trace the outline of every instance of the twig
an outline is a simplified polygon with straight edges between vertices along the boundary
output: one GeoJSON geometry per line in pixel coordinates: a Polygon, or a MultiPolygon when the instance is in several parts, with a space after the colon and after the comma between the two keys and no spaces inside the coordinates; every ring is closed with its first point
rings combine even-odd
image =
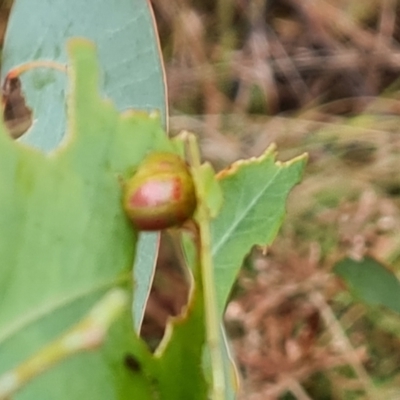
{"type": "Polygon", "coordinates": [[[300,104],[304,104],[311,100],[311,97],[308,86],[307,86],[292,59],[287,53],[279,38],[272,29],[268,29],[268,35],[272,37],[274,41],[274,45],[271,48],[271,52],[274,59],[274,66],[275,70],[281,72],[287,79],[293,91],[297,97],[300,102],[300,104]]]}
{"type": "Polygon", "coordinates": [[[304,389],[298,381],[294,379],[289,379],[288,382],[288,388],[292,393],[298,400],[312,400],[312,398],[308,395],[304,389]]]}
{"type": "Polygon", "coordinates": [[[353,368],[360,380],[363,384],[365,393],[369,399],[373,400],[377,399],[377,391],[370,378],[355,353],[353,347],[335,316],[323,297],[320,293],[315,291],[310,293],[309,297],[313,304],[318,308],[321,315],[335,342],[335,345],[339,347],[343,353],[344,357],[346,357],[348,362],[353,368]]]}

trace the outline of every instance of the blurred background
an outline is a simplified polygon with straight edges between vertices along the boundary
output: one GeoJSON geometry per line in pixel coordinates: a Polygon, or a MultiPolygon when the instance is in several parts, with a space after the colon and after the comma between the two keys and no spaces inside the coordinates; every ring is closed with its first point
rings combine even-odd
{"type": "MultiPolygon", "coordinates": [[[[287,216],[274,244],[268,249],[254,249],[245,262],[226,312],[226,325],[243,380],[241,399],[324,400],[371,399],[400,400],[400,316],[389,309],[368,306],[355,297],[333,272],[334,265],[346,256],[361,260],[365,255],[371,256],[396,274],[400,274],[400,79],[400,3],[393,0],[152,0],[167,79],[171,135],[187,128],[199,135],[204,158],[220,170],[237,159],[260,155],[269,144],[276,142],[282,162],[307,151],[309,160],[303,182],[293,190],[288,203],[287,216]]],[[[169,238],[165,236],[158,264],[158,270],[142,333],[149,343],[156,343],[162,335],[167,316],[177,314],[186,300],[187,287],[176,263],[176,254],[169,238]]],[[[1,42],[11,2],[3,2],[0,11],[1,42]]]]}

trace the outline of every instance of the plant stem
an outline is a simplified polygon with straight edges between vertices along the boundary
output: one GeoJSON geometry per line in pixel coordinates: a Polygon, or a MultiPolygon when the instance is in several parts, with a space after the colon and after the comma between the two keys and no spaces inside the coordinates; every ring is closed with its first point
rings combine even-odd
{"type": "Polygon", "coordinates": [[[198,194],[198,213],[197,218],[199,227],[200,241],[199,251],[200,257],[200,266],[204,295],[205,318],[206,328],[206,337],[210,353],[212,372],[212,392],[211,396],[212,400],[225,400],[225,382],[223,358],[221,353],[220,322],[217,307],[215,285],[214,271],[211,252],[211,239],[209,222],[210,220],[209,212],[205,201],[201,200],[205,197],[200,175],[198,172],[201,164],[200,155],[196,138],[193,134],[188,134],[189,152],[192,166],[193,176],[198,194]]]}
{"type": "Polygon", "coordinates": [[[58,339],[50,343],[20,365],[0,376],[0,400],[5,400],[24,385],[37,376],[51,367],[68,357],[78,352],[93,349],[101,345],[106,335],[108,329],[115,320],[128,305],[128,295],[121,289],[114,289],[104,296],[94,307],[87,316],[70,330],[58,339]]]}

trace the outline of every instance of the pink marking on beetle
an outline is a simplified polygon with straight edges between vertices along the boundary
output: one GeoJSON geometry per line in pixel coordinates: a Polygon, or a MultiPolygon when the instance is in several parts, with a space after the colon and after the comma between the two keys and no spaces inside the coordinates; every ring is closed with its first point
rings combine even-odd
{"type": "Polygon", "coordinates": [[[179,187],[180,186],[176,179],[172,180],[162,180],[150,181],[144,184],[131,196],[130,201],[130,206],[139,208],[143,208],[159,206],[170,202],[175,201],[180,198],[181,191],[179,187]]]}

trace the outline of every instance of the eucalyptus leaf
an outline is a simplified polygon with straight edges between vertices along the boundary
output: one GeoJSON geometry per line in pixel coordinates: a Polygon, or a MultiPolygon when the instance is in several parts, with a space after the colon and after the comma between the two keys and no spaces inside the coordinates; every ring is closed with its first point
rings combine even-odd
{"type": "MultiPolygon", "coordinates": [[[[74,37],[83,37],[96,42],[100,61],[103,70],[101,92],[112,100],[120,111],[131,108],[141,109],[149,111],[160,110],[164,122],[166,117],[165,85],[157,38],[149,2],[141,0],[121,0],[116,3],[105,0],[53,0],[32,4],[31,0],[16,0],[13,5],[7,28],[2,55],[2,79],[11,68],[24,63],[39,60],[50,60],[66,64],[67,60],[65,45],[67,39],[74,37]]],[[[35,124],[23,140],[43,150],[52,150],[60,143],[65,132],[66,120],[65,106],[66,76],[58,71],[46,69],[28,71],[22,78],[24,92],[36,118],[35,124]]]]}
{"type": "Polygon", "coordinates": [[[261,157],[237,162],[219,174],[224,201],[221,211],[211,224],[212,248],[213,261],[215,268],[218,310],[222,316],[230,292],[245,257],[255,245],[265,246],[272,243],[282,223],[285,213],[285,204],[290,191],[300,180],[306,163],[306,156],[304,155],[283,163],[275,160],[276,156],[275,147],[271,146],[261,157]]]}
{"type": "MultiPolygon", "coordinates": [[[[15,66],[33,61],[48,60],[64,64],[68,61],[65,47],[66,39],[79,36],[90,39],[96,43],[102,69],[101,85],[100,89],[103,94],[112,100],[120,111],[133,108],[147,111],[158,110],[161,114],[162,122],[166,126],[166,94],[164,76],[157,35],[151,8],[149,2],[144,0],[120,0],[116,3],[105,0],[53,0],[33,3],[29,0],[15,0],[9,20],[2,52],[2,79],[15,66]]],[[[25,97],[30,108],[33,109],[35,122],[31,128],[20,140],[44,151],[54,150],[61,142],[65,134],[67,125],[66,100],[67,76],[59,71],[50,68],[29,70],[21,78],[25,97]]],[[[143,316],[138,314],[139,309],[143,313],[150,288],[158,249],[158,235],[143,233],[139,239],[135,273],[135,279],[140,290],[134,295],[135,325],[138,329],[143,316]]]]}
{"type": "MultiPolygon", "coordinates": [[[[1,125],[0,132],[0,184],[3,195],[0,199],[0,230],[3,239],[0,244],[0,374],[16,366],[79,320],[108,289],[118,285],[129,286],[137,236],[121,207],[122,178],[138,164],[149,151],[173,151],[174,146],[167,139],[159,118],[146,113],[130,112],[120,115],[111,102],[101,98],[99,90],[99,70],[94,45],[85,40],[76,38],[69,45],[70,58],[69,69],[70,91],[68,105],[69,128],[63,146],[48,155],[11,139],[1,125]]],[[[112,368],[100,354],[94,353],[74,357],[30,385],[15,398],[38,399],[84,398],[109,399],[117,398],[112,379],[104,379],[112,374],[112,368]],[[43,388],[41,396],[35,395],[39,387],[43,388]]]]}

